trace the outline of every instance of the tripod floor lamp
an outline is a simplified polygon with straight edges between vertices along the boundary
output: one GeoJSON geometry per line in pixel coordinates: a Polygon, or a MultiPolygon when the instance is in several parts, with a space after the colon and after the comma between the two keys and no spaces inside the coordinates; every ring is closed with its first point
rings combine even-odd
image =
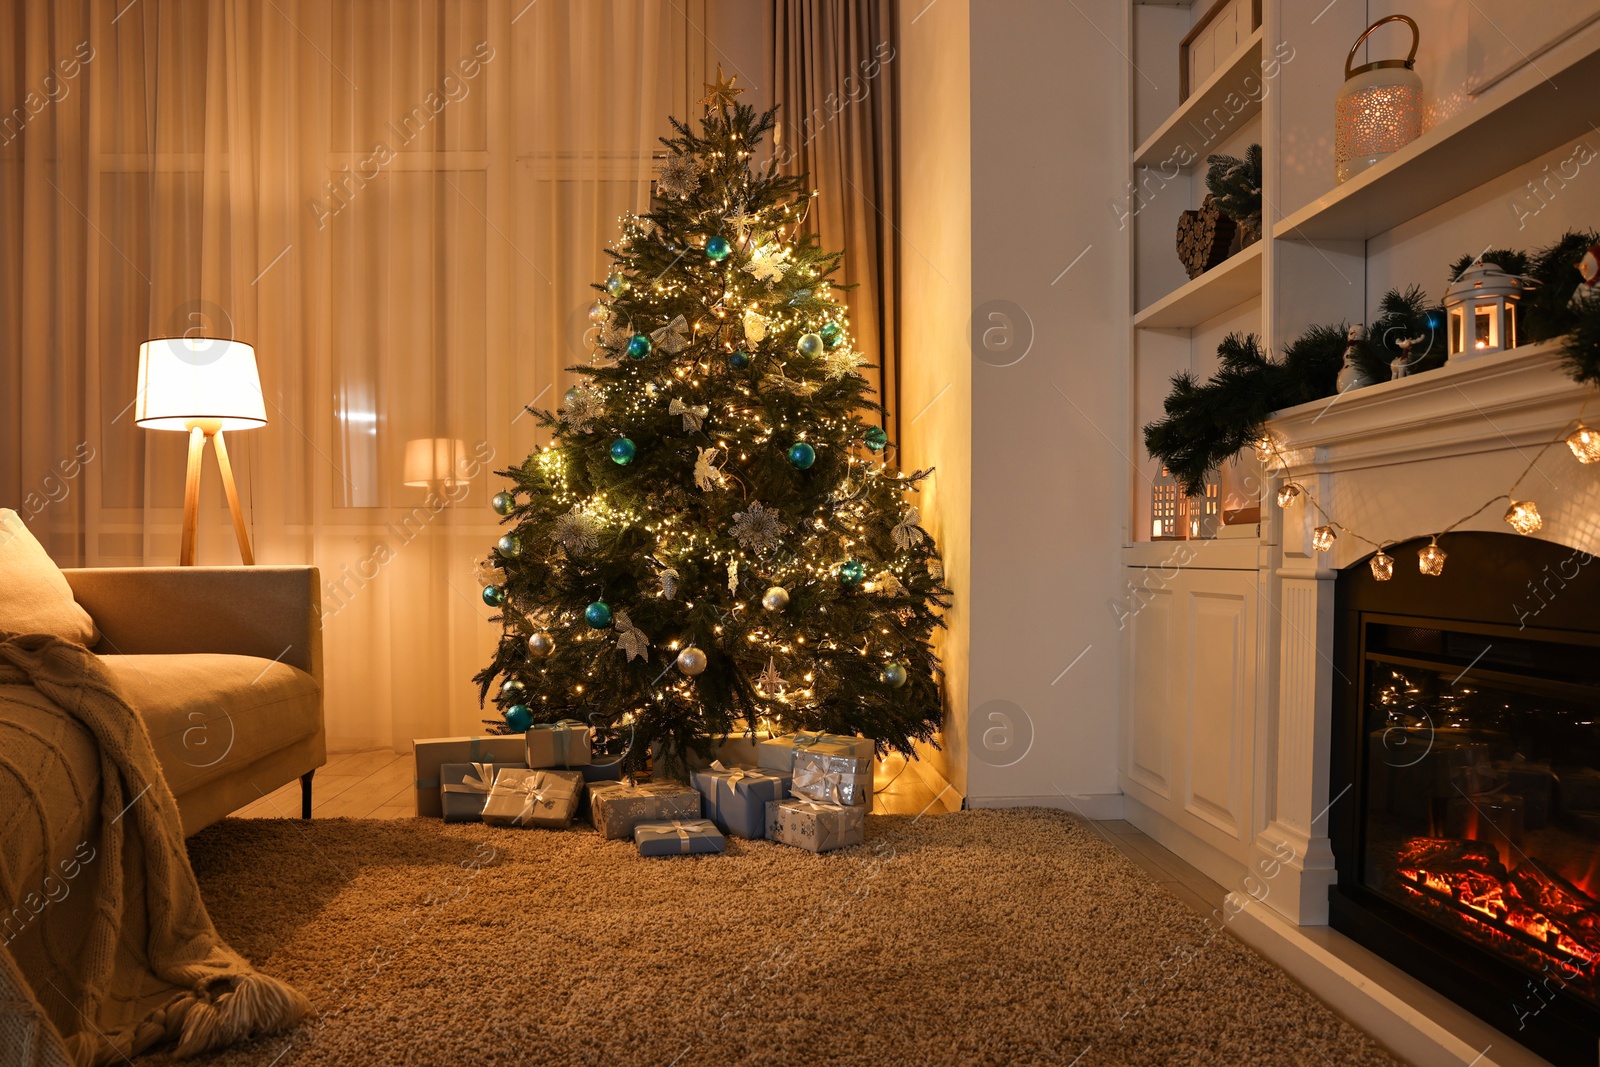
{"type": "Polygon", "coordinates": [[[225,431],[259,427],[266,423],[263,397],[253,347],[237,341],[196,337],[152,339],[141,345],[135,408],[137,424],[144,428],[188,432],[189,441],[180,562],[184,566],[194,565],[197,541],[201,473],[206,442],[212,441],[244,564],[255,563],[223,435],[225,431]]]}

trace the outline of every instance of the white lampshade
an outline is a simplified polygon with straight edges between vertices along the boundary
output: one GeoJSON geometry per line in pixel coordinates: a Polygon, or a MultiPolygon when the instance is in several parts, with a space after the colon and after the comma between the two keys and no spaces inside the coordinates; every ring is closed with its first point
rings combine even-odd
{"type": "Polygon", "coordinates": [[[263,426],[267,420],[254,351],[250,345],[230,340],[195,337],[154,339],[141,344],[135,410],[137,423],[144,428],[185,431],[195,423],[210,423],[225,431],[263,426]]]}
{"type": "Polygon", "coordinates": [[[467,473],[467,455],[465,442],[457,439],[428,438],[407,440],[403,461],[403,482],[410,487],[454,486],[471,480],[467,473]]]}

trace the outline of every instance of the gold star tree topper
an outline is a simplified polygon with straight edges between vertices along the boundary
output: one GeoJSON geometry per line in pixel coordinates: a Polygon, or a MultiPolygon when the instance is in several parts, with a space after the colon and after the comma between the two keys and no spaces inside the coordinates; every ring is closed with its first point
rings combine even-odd
{"type": "Polygon", "coordinates": [[[737,75],[724,78],[722,67],[719,62],[716,83],[704,83],[708,95],[699,102],[708,109],[714,107],[721,108],[736,103],[735,98],[746,90],[735,86],[737,75]]]}

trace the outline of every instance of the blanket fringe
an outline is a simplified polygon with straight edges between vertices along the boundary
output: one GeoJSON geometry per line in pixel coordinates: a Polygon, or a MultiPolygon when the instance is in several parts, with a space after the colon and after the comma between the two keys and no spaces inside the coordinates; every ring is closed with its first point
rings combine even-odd
{"type": "Polygon", "coordinates": [[[168,1033],[178,1032],[178,1043],[174,1056],[180,1059],[232,1044],[249,1037],[275,1032],[291,1026],[310,1012],[310,1003],[302,994],[275,978],[253,972],[240,975],[227,975],[205,980],[192,992],[170,1007],[168,1014],[168,1033]]]}

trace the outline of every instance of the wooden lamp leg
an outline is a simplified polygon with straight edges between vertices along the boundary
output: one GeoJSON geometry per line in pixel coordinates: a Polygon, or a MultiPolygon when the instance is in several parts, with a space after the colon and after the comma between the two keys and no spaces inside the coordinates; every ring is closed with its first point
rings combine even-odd
{"type": "Polygon", "coordinates": [[[218,429],[213,438],[224,489],[230,509],[243,564],[253,566],[254,560],[246,526],[238,496],[222,431],[218,429]]]}
{"type": "Polygon", "coordinates": [[[185,489],[180,558],[180,566],[191,566],[195,564],[201,475],[206,436],[202,427],[194,426],[190,431],[185,489]]]}

